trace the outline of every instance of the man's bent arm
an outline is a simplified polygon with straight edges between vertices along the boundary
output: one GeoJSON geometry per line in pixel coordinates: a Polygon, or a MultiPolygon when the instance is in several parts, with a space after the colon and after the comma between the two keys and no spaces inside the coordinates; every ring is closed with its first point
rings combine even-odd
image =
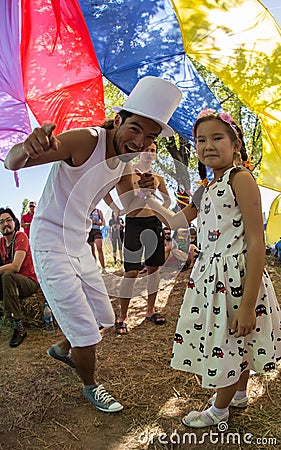
{"type": "Polygon", "coordinates": [[[110,193],[109,193],[105,195],[103,199],[105,202],[116,214],[123,215],[123,212],[125,215],[125,211],[121,210],[120,209],[116,204],[113,199],[110,193]]]}
{"type": "MultiPolygon", "coordinates": [[[[44,125],[43,127],[35,129],[24,142],[15,145],[8,153],[5,160],[5,167],[10,170],[18,170],[25,167],[30,167],[58,161],[67,161],[74,166],[78,166],[84,163],[88,158],[95,147],[97,142],[97,137],[91,133],[91,130],[87,128],[83,129],[75,129],[67,131],[55,137],[49,131],[48,125],[44,125]]],[[[55,125],[52,126],[54,130],[55,125]]]]}
{"type": "Polygon", "coordinates": [[[15,252],[14,258],[12,262],[4,265],[2,266],[0,266],[0,275],[4,273],[5,272],[9,271],[17,273],[20,271],[21,267],[26,256],[26,252],[23,250],[19,250],[15,252]]]}

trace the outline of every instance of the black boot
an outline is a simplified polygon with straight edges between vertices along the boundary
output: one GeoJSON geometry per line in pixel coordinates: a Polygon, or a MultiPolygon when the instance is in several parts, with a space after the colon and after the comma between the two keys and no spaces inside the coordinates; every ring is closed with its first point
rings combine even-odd
{"type": "Polygon", "coordinates": [[[11,339],[9,343],[9,346],[12,347],[16,347],[20,345],[23,341],[27,335],[27,334],[23,328],[14,328],[14,331],[11,339]]]}

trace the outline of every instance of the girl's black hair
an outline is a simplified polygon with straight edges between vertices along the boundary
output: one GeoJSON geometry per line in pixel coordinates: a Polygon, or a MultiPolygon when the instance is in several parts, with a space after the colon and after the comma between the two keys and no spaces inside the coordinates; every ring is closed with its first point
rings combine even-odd
{"type": "Polygon", "coordinates": [[[203,180],[207,178],[207,170],[205,165],[203,164],[198,160],[198,169],[199,175],[201,180],[203,180]]]}
{"type": "Polygon", "coordinates": [[[19,231],[20,229],[20,223],[18,219],[16,217],[12,210],[8,207],[4,208],[5,207],[1,207],[0,210],[0,215],[4,214],[5,213],[10,215],[11,216],[15,223],[15,232],[19,231]]]}

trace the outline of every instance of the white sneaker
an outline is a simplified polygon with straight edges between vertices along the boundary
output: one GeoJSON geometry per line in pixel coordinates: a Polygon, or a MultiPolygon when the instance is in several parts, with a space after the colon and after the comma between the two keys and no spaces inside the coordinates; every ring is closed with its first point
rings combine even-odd
{"type": "Polygon", "coordinates": [[[106,391],[106,389],[102,386],[104,385],[99,385],[95,388],[90,390],[83,388],[83,395],[98,409],[104,412],[118,412],[122,410],[123,409],[123,405],[116,401],[114,397],[106,391]]]}
{"type": "Polygon", "coordinates": [[[189,414],[182,419],[182,423],[186,426],[189,427],[198,428],[202,428],[210,426],[219,424],[221,422],[227,422],[229,417],[229,412],[227,412],[221,417],[220,418],[210,411],[208,411],[208,417],[205,416],[202,412],[196,411],[191,411],[189,414]]]}
{"type": "Polygon", "coordinates": [[[104,274],[108,274],[108,272],[105,268],[103,269],[102,269],[101,273],[104,274]]]}
{"type": "MultiPolygon", "coordinates": [[[[230,407],[231,406],[239,408],[246,408],[248,405],[248,397],[246,396],[240,399],[235,399],[235,397],[233,397],[230,403],[230,407]]],[[[216,393],[208,400],[208,404],[213,405],[214,405],[216,398],[217,394],[216,393]]]]}

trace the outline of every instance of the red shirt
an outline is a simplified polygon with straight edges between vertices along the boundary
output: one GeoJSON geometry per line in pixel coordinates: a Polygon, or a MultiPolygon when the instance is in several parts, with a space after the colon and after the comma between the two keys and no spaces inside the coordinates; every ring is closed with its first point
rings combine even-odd
{"type": "MultiPolygon", "coordinates": [[[[25,233],[19,231],[16,233],[16,237],[14,245],[13,255],[18,251],[24,251],[26,254],[19,273],[20,274],[27,277],[32,279],[37,282],[38,282],[35,272],[33,264],[29,240],[25,233]]],[[[8,248],[6,245],[6,241],[4,237],[0,237],[0,255],[1,259],[4,264],[12,263],[13,259],[12,254],[11,256],[12,250],[12,244],[8,248]]]]}
{"type": "Polygon", "coordinates": [[[25,228],[23,228],[26,235],[29,237],[30,233],[30,225],[33,219],[34,214],[30,214],[28,211],[27,213],[22,215],[21,218],[21,222],[23,222],[29,224],[29,227],[25,228]]]}

